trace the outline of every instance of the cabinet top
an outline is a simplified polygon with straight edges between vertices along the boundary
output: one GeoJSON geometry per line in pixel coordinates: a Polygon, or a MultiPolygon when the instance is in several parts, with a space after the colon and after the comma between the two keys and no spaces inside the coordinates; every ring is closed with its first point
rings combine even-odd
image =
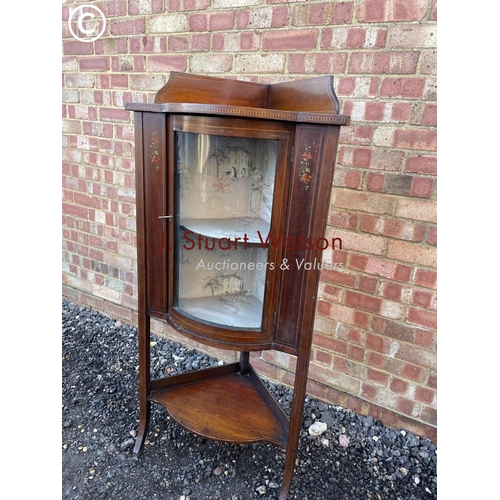
{"type": "Polygon", "coordinates": [[[207,76],[175,72],[171,72],[169,82],[156,93],[155,103],[125,103],[125,109],[136,111],[191,114],[209,114],[241,117],[340,125],[349,125],[350,116],[338,114],[339,104],[333,88],[333,76],[325,76],[272,84],[267,84],[207,76]]]}

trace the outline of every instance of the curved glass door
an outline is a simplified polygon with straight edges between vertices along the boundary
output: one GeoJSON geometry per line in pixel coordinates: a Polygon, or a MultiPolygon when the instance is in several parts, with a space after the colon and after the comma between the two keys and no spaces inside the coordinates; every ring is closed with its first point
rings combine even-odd
{"type": "Polygon", "coordinates": [[[275,264],[267,261],[278,149],[278,140],[273,140],[182,132],[175,132],[177,214],[174,231],[176,235],[174,300],[176,309],[186,316],[208,324],[234,329],[259,330],[262,324],[266,271],[275,264]]]}

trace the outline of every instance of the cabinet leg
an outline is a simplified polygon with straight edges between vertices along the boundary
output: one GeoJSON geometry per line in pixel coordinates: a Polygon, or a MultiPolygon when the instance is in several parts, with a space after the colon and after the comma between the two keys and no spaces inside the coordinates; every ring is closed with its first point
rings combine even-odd
{"type": "Polygon", "coordinates": [[[288,500],[289,491],[294,470],[295,464],[296,455],[297,447],[293,447],[296,449],[290,449],[290,444],[287,449],[285,460],[284,473],[282,483],[282,487],[280,493],[279,500],[288,500]]]}
{"type": "Polygon", "coordinates": [[[283,480],[279,500],[286,500],[288,497],[295,466],[295,462],[297,454],[305,400],[306,392],[308,369],[308,360],[310,353],[310,349],[298,356],[294,387],[294,392],[290,418],[288,442],[287,444],[283,480]]]}
{"type": "Polygon", "coordinates": [[[139,428],[134,449],[134,454],[139,454],[143,447],[148,430],[150,417],[150,410],[151,404],[148,399],[150,386],[150,318],[144,312],[144,307],[140,307],[139,316],[139,337],[138,341],[139,347],[139,395],[140,413],[139,428]]]}
{"type": "Polygon", "coordinates": [[[288,498],[290,484],[286,485],[284,483],[280,492],[279,500],[287,500],[288,498]]]}
{"type": "Polygon", "coordinates": [[[138,433],[135,443],[134,450],[133,449],[134,454],[138,454],[142,451],[149,426],[150,414],[151,403],[147,400],[145,403],[141,403],[140,414],[140,419],[138,433]]]}
{"type": "Polygon", "coordinates": [[[240,355],[240,371],[241,375],[246,375],[249,371],[249,352],[243,351],[240,355]]]}

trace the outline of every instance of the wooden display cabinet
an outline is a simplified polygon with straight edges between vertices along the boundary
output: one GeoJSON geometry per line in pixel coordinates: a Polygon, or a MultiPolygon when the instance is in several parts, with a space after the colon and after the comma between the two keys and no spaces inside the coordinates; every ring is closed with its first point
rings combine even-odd
{"type": "Polygon", "coordinates": [[[137,232],[138,242],[140,424],[134,452],[140,453],[148,430],[151,401],[162,404],[177,423],[205,438],[236,443],[269,442],[286,450],[281,500],[288,496],[298,446],[307,379],[322,249],[332,244],[324,239],[340,126],[349,124],[349,117],[338,114],[338,102],[333,89],[333,77],[327,76],[271,85],[172,72],[168,83],[156,94],[155,103],[127,103],[125,108],[134,111],[136,166],[137,232]],[[165,320],[179,333],[206,345],[240,352],[239,362],[152,380],[150,373],[150,318],[165,320]],[[250,363],[250,352],[273,349],[297,356],[291,417],[287,417],[267,390],[250,363]]]}

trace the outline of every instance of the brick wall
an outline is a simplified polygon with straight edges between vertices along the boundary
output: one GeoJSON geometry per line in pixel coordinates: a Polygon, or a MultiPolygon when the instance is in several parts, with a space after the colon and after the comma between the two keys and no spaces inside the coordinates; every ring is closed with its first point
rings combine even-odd
{"type": "MultiPolygon", "coordinates": [[[[342,129],[327,235],[343,238],[343,250],[324,253],[325,262],[343,262],[343,268],[322,272],[310,372],[309,393],[379,419],[390,426],[407,428],[435,440],[436,410],[436,0],[281,1],[277,0],[117,0],[93,3],[104,12],[108,23],[103,37],[89,44],[73,39],[65,21],[79,2],[63,2],[63,294],[72,300],[129,322],[136,321],[137,297],[133,129],[131,114],[122,108],[126,101],[151,101],[172,70],[242,78],[266,83],[333,73],[342,113],[352,116],[352,125],[342,129]]],[[[252,360],[257,369],[273,379],[290,384],[294,358],[281,353],[263,352],[252,360]]],[[[153,327],[159,334],[176,335],[157,321],[153,327]]]]}

